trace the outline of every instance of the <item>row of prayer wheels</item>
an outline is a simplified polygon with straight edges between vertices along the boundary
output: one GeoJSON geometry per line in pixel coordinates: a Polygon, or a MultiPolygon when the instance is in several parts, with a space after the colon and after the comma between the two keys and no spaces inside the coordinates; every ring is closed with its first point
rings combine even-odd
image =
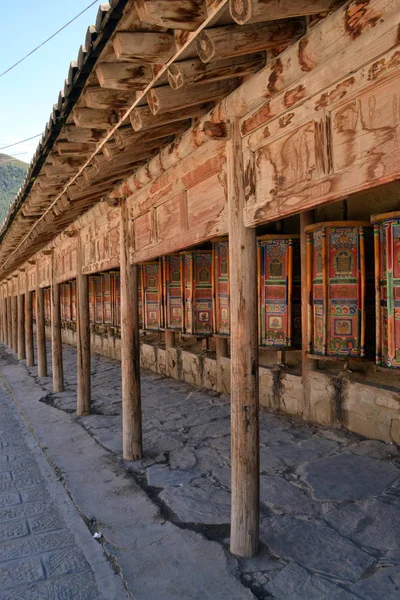
{"type": "MultiPolygon", "coordinates": [[[[197,250],[170,255],[141,265],[141,280],[140,284],[141,304],[140,319],[144,330],[172,329],[190,335],[205,336],[209,335],[230,336],[229,285],[229,245],[227,239],[220,239],[213,242],[213,248],[209,250],[197,250]]],[[[262,346],[281,349],[289,349],[301,344],[300,326],[301,316],[301,308],[300,263],[293,258],[299,254],[299,235],[271,235],[258,238],[259,326],[259,342],[262,346]]]]}
{"type": "MultiPolygon", "coordinates": [[[[307,287],[308,356],[319,359],[362,359],[375,353],[378,367],[400,368],[400,212],[373,216],[370,222],[348,221],[319,223],[306,227],[307,255],[307,281],[301,281],[300,266],[300,236],[287,234],[262,236],[257,239],[258,252],[259,345],[266,348],[287,350],[301,348],[301,283],[307,287]]],[[[196,336],[230,336],[229,243],[225,237],[214,241],[211,249],[186,251],[143,263],[139,267],[139,315],[141,328],[150,331],[169,329],[196,336]]],[[[116,326],[120,326],[120,280],[118,271],[90,276],[90,322],[116,326]]],[[[61,309],[63,321],[76,321],[76,286],[74,280],[61,285],[61,309]]],[[[45,317],[50,320],[50,291],[45,290],[45,317]]]]}

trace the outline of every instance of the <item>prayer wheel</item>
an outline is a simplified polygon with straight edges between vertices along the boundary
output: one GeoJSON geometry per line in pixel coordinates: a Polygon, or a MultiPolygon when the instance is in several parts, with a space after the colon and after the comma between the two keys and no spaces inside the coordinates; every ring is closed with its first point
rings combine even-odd
{"type": "Polygon", "coordinates": [[[184,330],[186,334],[200,335],[212,335],[213,331],[213,252],[210,250],[197,250],[182,253],[183,257],[184,288],[185,322],[184,330]]]}
{"type": "Polygon", "coordinates": [[[376,311],[376,364],[381,367],[390,368],[400,368],[400,211],[378,215],[374,215],[371,220],[374,225],[375,288],[376,297],[375,301],[376,311]]]}
{"type": "Polygon", "coordinates": [[[156,260],[147,262],[141,264],[142,290],[143,322],[143,329],[156,331],[162,329],[164,325],[163,291],[162,274],[162,262],[160,258],[156,260]]]}
{"type": "Polygon", "coordinates": [[[184,327],[184,297],[183,274],[183,256],[179,254],[163,256],[164,282],[165,286],[164,301],[165,316],[164,320],[166,329],[183,331],[184,327]]]}
{"type": "Polygon", "coordinates": [[[262,236],[257,239],[258,251],[258,282],[259,304],[259,344],[264,347],[273,349],[284,350],[301,347],[301,292],[300,269],[300,235],[293,235],[276,234],[262,236]]]}
{"type": "Polygon", "coordinates": [[[370,325],[371,316],[373,326],[373,290],[366,288],[373,285],[372,262],[373,253],[372,244],[372,228],[368,222],[345,222],[318,223],[305,228],[307,239],[307,279],[306,283],[309,301],[308,310],[308,352],[311,357],[324,358],[362,358],[366,356],[368,347],[373,340],[373,329],[370,325]],[[371,258],[367,265],[366,256],[371,258]]]}
{"type": "Polygon", "coordinates": [[[222,336],[229,336],[230,332],[230,312],[229,267],[229,243],[228,238],[214,240],[213,245],[214,274],[213,278],[214,292],[214,334],[222,336]]]}

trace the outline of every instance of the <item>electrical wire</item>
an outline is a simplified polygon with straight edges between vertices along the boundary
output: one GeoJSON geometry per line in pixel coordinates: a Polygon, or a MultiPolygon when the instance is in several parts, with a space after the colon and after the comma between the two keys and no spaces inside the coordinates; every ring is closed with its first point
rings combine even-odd
{"type": "Polygon", "coordinates": [[[99,0],[95,0],[78,14],[59,29],[53,34],[45,40],[39,45],[27,54],[22,58],[0,74],[0,78],[4,76],[34,53],[47,43],[62,31],[83,14],[94,5],[98,3],[99,0]]]}
{"type": "Polygon", "coordinates": [[[23,143],[31,140],[41,136],[43,134],[38,134],[20,141],[6,146],[0,147],[0,150],[4,150],[11,147],[22,144],[23,143]]]}

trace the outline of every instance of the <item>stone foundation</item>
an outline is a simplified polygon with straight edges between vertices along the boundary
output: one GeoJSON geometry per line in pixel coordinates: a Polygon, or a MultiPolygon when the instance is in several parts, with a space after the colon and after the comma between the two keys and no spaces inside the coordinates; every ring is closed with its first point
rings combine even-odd
{"type": "MultiPolygon", "coordinates": [[[[400,392],[389,388],[353,380],[351,373],[332,374],[321,370],[310,372],[310,421],[326,426],[344,427],[365,437],[400,444],[400,392]]],[[[216,360],[204,354],[200,354],[176,347],[165,349],[153,344],[141,342],[141,367],[211,391],[230,394],[230,358],[220,357],[221,374],[219,378],[221,389],[218,389],[217,366],[216,360]]],[[[277,366],[260,367],[260,405],[268,409],[279,411],[298,418],[303,418],[303,390],[301,376],[288,372],[277,366]]],[[[91,337],[92,348],[95,353],[119,360],[121,356],[121,345],[119,336],[114,334],[113,328],[92,328],[91,337]]],[[[70,324],[62,329],[62,339],[65,344],[76,345],[76,333],[74,325],[70,324]]],[[[46,327],[46,336],[50,339],[50,328],[46,327]]]]}

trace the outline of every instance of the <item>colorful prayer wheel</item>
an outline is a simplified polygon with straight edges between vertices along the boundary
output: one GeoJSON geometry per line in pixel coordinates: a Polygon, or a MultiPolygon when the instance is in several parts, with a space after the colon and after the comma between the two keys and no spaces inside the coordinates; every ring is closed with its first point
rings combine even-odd
{"type": "Polygon", "coordinates": [[[165,314],[164,321],[166,329],[183,331],[184,327],[184,295],[183,272],[183,264],[184,260],[181,254],[163,256],[164,282],[165,287],[164,300],[164,304],[165,314]]]}
{"type": "Polygon", "coordinates": [[[381,367],[392,368],[400,368],[400,212],[396,212],[372,216],[371,220],[374,225],[375,286],[376,297],[375,301],[376,311],[376,364],[381,367]]]}
{"type": "Polygon", "coordinates": [[[184,262],[183,270],[184,276],[184,287],[185,323],[184,330],[186,334],[201,335],[212,335],[213,331],[213,252],[210,250],[197,250],[182,253],[184,262]]]}
{"type": "Polygon", "coordinates": [[[107,325],[112,325],[112,294],[111,289],[112,273],[102,273],[102,290],[103,312],[103,323],[107,325]]]}
{"type": "Polygon", "coordinates": [[[308,309],[308,353],[312,356],[342,358],[362,358],[366,356],[368,347],[373,339],[373,327],[368,326],[368,338],[366,333],[368,320],[373,319],[372,289],[367,294],[367,289],[373,282],[372,270],[366,263],[366,255],[373,256],[372,245],[372,228],[368,222],[326,222],[305,227],[307,239],[307,285],[309,302],[308,309]]]}
{"type": "Polygon", "coordinates": [[[300,267],[300,235],[275,234],[262,236],[257,239],[258,253],[259,325],[259,344],[264,347],[281,350],[297,348],[301,347],[301,290],[300,267]]]}
{"type": "Polygon", "coordinates": [[[141,264],[142,288],[143,322],[143,329],[148,330],[161,330],[164,326],[163,290],[162,275],[162,262],[160,258],[156,260],[147,262],[141,264]]]}
{"type": "Polygon", "coordinates": [[[214,285],[214,334],[222,336],[229,336],[230,332],[230,299],[229,276],[229,244],[228,237],[213,241],[214,265],[213,281],[214,285]]]}

